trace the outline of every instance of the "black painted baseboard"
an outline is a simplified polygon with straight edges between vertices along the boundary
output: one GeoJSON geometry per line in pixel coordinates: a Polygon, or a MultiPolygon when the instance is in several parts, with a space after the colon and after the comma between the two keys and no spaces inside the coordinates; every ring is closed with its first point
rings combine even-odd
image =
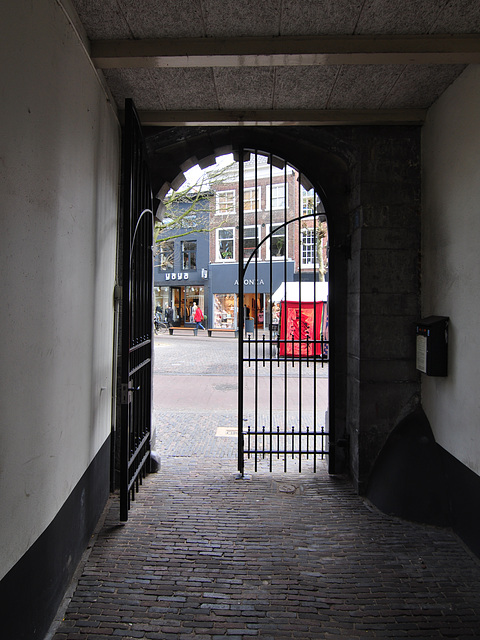
{"type": "Polygon", "coordinates": [[[13,640],[31,640],[44,638],[56,613],[77,566],[101,515],[109,495],[110,438],[108,438],[55,518],[49,526],[19,561],[0,582],[1,622],[1,637],[13,640]]]}
{"type": "Polygon", "coordinates": [[[447,487],[447,495],[449,503],[449,513],[450,525],[453,529],[476,556],[480,557],[480,513],[478,507],[480,500],[480,477],[444,449],[438,446],[445,476],[445,483],[447,487]]]}
{"type": "Polygon", "coordinates": [[[419,408],[402,421],[392,433],[377,460],[369,480],[366,497],[383,512],[413,521],[440,526],[451,527],[472,551],[480,558],[480,513],[477,507],[480,497],[480,477],[436,443],[428,421],[422,409],[419,408]]]}

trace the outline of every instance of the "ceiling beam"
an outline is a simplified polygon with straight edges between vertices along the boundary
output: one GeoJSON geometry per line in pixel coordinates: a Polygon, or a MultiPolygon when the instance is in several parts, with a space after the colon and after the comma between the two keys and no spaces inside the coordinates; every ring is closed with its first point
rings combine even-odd
{"type": "Polygon", "coordinates": [[[426,116],[426,110],[420,109],[403,109],[355,110],[250,110],[246,111],[232,110],[195,110],[173,111],[139,111],[139,116],[142,124],[146,126],[197,126],[208,125],[273,126],[292,126],[375,125],[422,125],[426,116]]]}
{"type": "Polygon", "coordinates": [[[467,34],[466,35],[380,36],[252,37],[220,38],[168,38],[152,40],[116,40],[94,41],[90,42],[90,55],[97,68],[157,68],[242,67],[358,64],[461,64],[480,63],[480,34],[467,34]]]}

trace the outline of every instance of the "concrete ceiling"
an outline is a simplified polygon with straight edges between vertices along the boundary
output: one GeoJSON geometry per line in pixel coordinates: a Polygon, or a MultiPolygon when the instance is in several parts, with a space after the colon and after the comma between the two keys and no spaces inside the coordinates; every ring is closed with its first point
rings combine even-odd
{"type": "Polygon", "coordinates": [[[480,0],[260,0],[71,0],[86,34],[88,50],[96,67],[101,70],[120,111],[126,98],[133,98],[144,123],[149,125],[244,124],[330,124],[422,123],[426,111],[470,63],[480,63],[480,0]]]}

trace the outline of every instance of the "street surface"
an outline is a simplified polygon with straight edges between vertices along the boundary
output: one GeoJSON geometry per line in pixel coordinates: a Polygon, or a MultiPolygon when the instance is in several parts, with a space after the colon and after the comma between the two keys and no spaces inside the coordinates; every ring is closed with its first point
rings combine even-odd
{"type": "MultiPolygon", "coordinates": [[[[200,332],[198,336],[161,334],[155,338],[154,383],[154,424],[157,434],[156,448],[160,456],[200,456],[236,459],[237,453],[238,405],[238,340],[232,337],[210,337],[200,332]]],[[[267,358],[266,365],[253,363],[244,365],[244,414],[242,418],[244,425],[261,427],[269,424],[269,407],[272,402],[274,424],[283,426],[286,414],[288,425],[298,424],[299,400],[301,399],[302,425],[311,424],[313,419],[313,400],[315,387],[317,424],[325,425],[325,414],[328,404],[328,366],[301,365],[301,376],[298,362],[271,366],[267,358]],[[285,372],[289,383],[285,386],[285,372]]]]}

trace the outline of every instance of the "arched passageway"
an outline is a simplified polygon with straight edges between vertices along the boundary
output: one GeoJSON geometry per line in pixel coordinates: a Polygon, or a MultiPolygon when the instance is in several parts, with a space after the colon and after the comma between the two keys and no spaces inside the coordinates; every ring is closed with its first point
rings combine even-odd
{"type": "MultiPolygon", "coordinates": [[[[288,197],[284,198],[282,207],[282,211],[277,211],[277,216],[274,222],[266,212],[272,209],[266,201],[267,193],[271,193],[271,188],[267,186],[260,190],[264,199],[254,214],[244,216],[242,208],[242,218],[240,222],[240,228],[245,229],[250,228],[246,225],[256,228],[262,226],[265,228],[258,233],[258,245],[250,256],[250,260],[249,265],[244,267],[248,270],[250,280],[256,284],[243,286],[245,281],[240,275],[235,277],[239,290],[237,293],[244,302],[240,306],[240,311],[244,310],[248,313],[253,313],[250,307],[258,305],[257,300],[262,300],[261,308],[268,316],[273,308],[273,293],[277,286],[273,286],[273,281],[280,280],[277,284],[294,278],[299,281],[309,278],[302,271],[302,266],[297,270],[295,276],[287,272],[287,256],[294,256],[296,251],[298,255],[298,248],[294,243],[294,237],[300,238],[299,231],[302,223],[297,220],[286,219],[289,217],[295,217],[294,211],[301,208],[296,201],[304,188],[301,183],[305,182],[309,188],[313,185],[313,181],[310,177],[312,164],[304,161],[305,169],[310,172],[305,174],[300,173],[301,169],[293,168],[286,153],[287,149],[283,148],[283,156],[279,155],[282,146],[279,146],[272,151],[268,148],[266,152],[262,147],[255,147],[256,151],[250,147],[246,147],[240,152],[238,144],[242,141],[238,140],[229,145],[225,143],[213,149],[206,149],[205,142],[202,150],[197,139],[198,146],[196,150],[192,147],[189,148],[190,157],[185,159],[178,158],[178,165],[176,160],[172,162],[171,155],[167,163],[170,173],[170,182],[167,182],[162,176],[166,176],[164,168],[160,174],[156,161],[163,162],[162,158],[162,154],[155,153],[151,158],[153,162],[153,179],[157,194],[164,195],[171,186],[177,187],[180,183],[182,179],[182,172],[197,162],[200,167],[210,165],[216,160],[214,159],[228,151],[232,151],[237,158],[243,157],[244,161],[250,160],[252,175],[252,179],[245,182],[245,172],[244,167],[248,166],[242,163],[242,181],[245,186],[236,192],[244,194],[244,188],[247,183],[251,187],[257,180],[257,190],[259,185],[258,178],[259,174],[266,171],[265,180],[269,180],[268,174],[272,171],[277,171],[276,179],[282,180],[286,191],[288,188],[288,197]],[[272,241],[269,239],[268,230],[279,225],[282,223],[280,230],[276,230],[276,234],[283,233],[282,239],[292,245],[288,251],[281,252],[281,256],[273,258],[269,249],[272,245],[272,241]],[[257,284],[259,281],[263,283],[260,272],[265,271],[265,281],[269,281],[269,289],[267,294],[257,295],[257,284]],[[270,267],[270,273],[274,267],[280,273],[268,276],[267,272],[270,267]],[[259,210],[264,211],[264,215],[259,217],[259,210]],[[264,264],[257,264],[257,260],[262,260],[264,264]],[[294,184],[301,185],[296,189],[294,189],[294,184]],[[262,161],[267,162],[264,168],[262,161]],[[204,157],[199,157],[206,153],[209,153],[204,157]],[[288,184],[293,180],[292,185],[288,184]],[[283,218],[281,221],[278,215],[283,218]],[[283,211],[283,206],[285,206],[285,211],[283,211]],[[251,218],[247,222],[246,218],[251,218]],[[173,177],[174,173],[178,174],[173,177]],[[287,208],[289,209],[288,215],[287,208]]],[[[245,344],[245,354],[248,348],[248,375],[254,368],[255,372],[255,379],[260,381],[262,389],[258,389],[258,382],[255,383],[251,394],[243,393],[243,378],[244,370],[242,364],[239,368],[239,374],[240,378],[239,385],[241,392],[239,395],[239,406],[238,415],[239,423],[238,427],[240,433],[242,417],[247,406],[250,407],[252,415],[243,419],[248,421],[248,427],[254,432],[261,429],[271,431],[275,430],[276,440],[279,444],[278,433],[279,427],[285,437],[288,425],[283,421],[287,419],[287,413],[292,413],[290,409],[295,403],[295,411],[300,415],[295,415],[295,419],[288,418],[292,423],[288,423],[289,440],[294,440],[292,435],[290,439],[291,429],[294,428],[300,430],[306,418],[302,417],[308,415],[308,410],[306,406],[302,406],[301,396],[308,396],[307,386],[313,385],[312,389],[316,387],[316,381],[317,369],[316,364],[305,369],[306,376],[302,379],[301,372],[304,367],[300,368],[290,367],[291,371],[287,374],[287,366],[283,367],[285,371],[284,380],[279,380],[276,372],[275,363],[272,359],[272,351],[275,351],[275,347],[272,347],[265,357],[265,348],[262,344],[263,335],[259,336],[258,331],[258,325],[255,325],[254,333],[248,335],[248,346],[245,344]],[[262,418],[263,422],[259,423],[258,412],[258,397],[268,404],[268,397],[270,397],[270,406],[274,395],[278,404],[278,399],[281,395],[281,406],[276,406],[276,410],[282,409],[282,417],[276,416],[274,425],[272,415],[273,409],[271,405],[269,411],[270,418],[263,416],[262,418]],[[258,365],[263,374],[265,367],[270,370],[270,376],[265,375],[256,377],[258,365]],[[280,385],[282,388],[285,382],[285,389],[275,388],[280,385]],[[302,392],[294,388],[300,386],[302,392]],[[275,371],[275,379],[272,375],[272,370],[275,371]],[[287,395],[289,405],[287,410],[287,395]],[[300,374],[296,381],[297,373],[300,374]],[[288,392],[287,389],[287,377],[288,379],[288,392]],[[278,424],[279,420],[281,424],[280,428],[278,424]],[[293,394],[291,388],[295,389],[293,394]],[[294,394],[296,398],[291,398],[294,394]],[[265,420],[267,425],[265,428],[265,420]],[[291,426],[295,423],[295,427],[291,426]],[[257,364],[261,361],[260,365],[257,364]]],[[[344,452],[342,451],[340,457],[340,465],[337,464],[336,445],[336,441],[338,437],[334,430],[337,425],[337,421],[332,419],[333,405],[331,396],[329,400],[331,434],[330,447],[329,467],[332,472],[341,472],[345,470],[343,462],[344,452]]],[[[330,226],[330,221],[327,201],[328,197],[325,190],[321,189],[321,185],[319,186],[314,185],[316,191],[319,195],[318,200],[319,204],[323,213],[322,218],[327,217],[330,226]]],[[[335,355],[335,344],[334,331],[331,336],[330,357],[330,368],[334,370],[336,362],[335,355]]],[[[330,251],[329,264],[330,274],[335,273],[335,269],[331,267],[333,259],[332,255],[335,251],[335,238],[332,243],[332,237],[329,233],[330,243],[330,251]]],[[[282,437],[282,446],[271,444],[270,448],[286,450],[294,447],[293,442],[287,444],[286,438],[282,437]]],[[[305,218],[303,224],[310,224],[312,228],[318,224],[320,209],[312,217],[315,221],[305,218]]],[[[315,415],[314,419],[310,418],[310,425],[308,429],[313,432],[320,420],[315,415]]],[[[314,438],[310,440],[310,447],[315,440],[317,449],[321,449],[320,443],[323,439],[315,433],[314,438]]],[[[330,190],[332,199],[336,198],[335,190],[332,184],[334,179],[332,174],[330,176],[329,182],[332,186],[330,190]]],[[[257,438],[254,436],[248,441],[252,447],[257,448],[257,438]]],[[[319,278],[317,271],[309,274],[310,279],[318,280],[319,278]]],[[[243,453],[239,450],[239,469],[243,470],[243,464],[241,460],[243,453]]],[[[323,407],[323,413],[320,424],[325,425],[325,407],[323,407]]],[[[241,330],[245,327],[242,318],[240,334],[242,340],[245,333],[241,330]]],[[[344,426],[341,425],[340,432],[342,440],[345,441],[344,434],[344,426]]],[[[314,398],[308,398],[315,406],[315,408],[311,409],[311,413],[315,413],[316,407],[314,400],[314,398]]],[[[315,178],[318,185],[322,177],[319,173],[315,178]]],[[[276,360],[281,350],[281,346],[273,356],[276,360]]],[[[263,438],[263,442],[268,441],[272,442],[271,433],[269,437],[263,438]]],[[[345,407],[345,402],[341,402],[334,403],[341,407],[345,407]]],[[[306,310],[306,299],[304,296],[303,301],[303,309],[306,310]]],[[[330,167],[332,163],[325,160],[324,165],[330,167]]],[[[301,443],[300,435],[298,439],[295,436],[295,443],[301,443]]],[[[343,392],[339,388],[336,392],[338,397],[343,392]]],[[[230,229],[222,228],[220,232],[225,233],[230,229]]],[[[245,254],[244,248],[240,247],[240,254],[245,254]]],[[[340,424],[344,421],[344,417],[340,416],[340,424]]],[[[337,182],[341,182],[338,175],[336,177],[337,182]]],[[[336,165],[342,165],[337,159],[336,165]]],[[[284,356],[290,347],[288,344],[284,356]]],[[[236,235],[238,236],[238,221],[236,235]]],[[[290,262],[288,272],[292,265],[290,262]]],[[[332,322],[330,314],[330,327],[332,322]]],[[[323,430],[323,425],[318,431],[323,430]]],[[[318,332],[320,340],[320,329],[318,332]]],[[[244,240],[242,233],[242,243],[244,240]]],[[[223,267],[228,266],[224,263],[223,267]]],[[[237,243],[240,239],[237,237],[237,243]]],[[[270,331],[270,340],[272,334],[270,331]]],[[[346,314],[342,314],[344,318],[346,314]]],[[[272,179],[270,176],[270,183],[272,179]]],[[[337,230],[337,237],[339,233],[337,230]]],[[[214,265],[217,267],[221,265],[214,265]]]]}
{"type": "Polygon", "coordinates": [[[171,320],[170,333],[198,333],[206,328],[209,336],[237,337],[239,342],[237,356],[225,363],[225,375],[236,370],[238,391],[236,421],[238,437],[238,470],[243,477],[246,458],[252,461],[255,472],[260,461],[268,460],[271,471],[280,460],[284,471],[293,463],[301,472],[308,461],[314,468],[328,457],[328,442],[335,439],[328,426],[328,228],[321,194],[315,191],[307,177],[283,159],[258,150],[239,149],[218,159],[220,163],[203,171],[188,172],[186,186],[167,195],[163,204],[163,218],[158,224],[155,277],[158,313],[165,309],[171,320]],[[206,321],[196,327],[193,321],[194,313],[204,313],[206,321]]]}
{"type": "Polygon", "coordinates": [[[210,166],[216,156],[241,148],[257,149],[285,159],[308,177],[314,188],[321,193],[328,221],[330,246],[329,260],[330,346],[331,366],[329,392],[330,423],[336,434],[330,450],[332,472],[350,471],[357,490],[363,493],[375,460],[395,425],[417,406],[419,386],[414,363],[414,342],[410,338],[411,325],[418,316],[419,306],[418,260],[419,254],[419,129],[415,127],[335,128],[190,127],[147,131],[147,144],[155,193],[162,198],[170,187],[179,185],[183,179],[183,172],[198,163],[200,167],[210,166]]]}

